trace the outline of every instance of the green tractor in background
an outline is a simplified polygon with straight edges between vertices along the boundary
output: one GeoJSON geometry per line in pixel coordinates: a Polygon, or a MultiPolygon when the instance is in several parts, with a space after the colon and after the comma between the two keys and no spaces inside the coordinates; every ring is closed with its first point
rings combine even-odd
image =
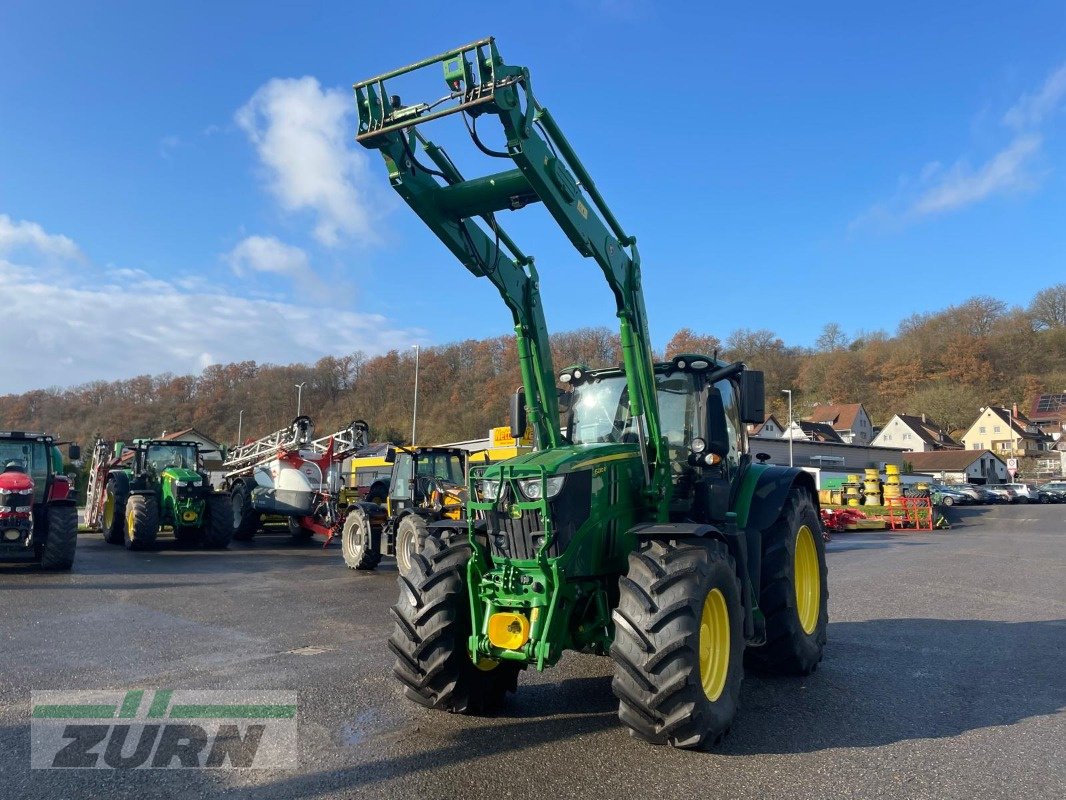
{"type": "MultiPolygon", "coordinates": [[[[390,648],[396,658],[394,672],[408,698],[428,708],[460,713],[491,711],[516,687],[520,670],[550,668],[569,650],[611,657],[620,719],[636,737],[686,749],[715,744],[728,732],[738,709],[745,666],[800,676],[813,672],[823,656],[828,616],[826,559],[813,477],[803,470],[769,465],[749,452],[744,424],[764,421],[763,374],[709,354],[682,355],[654,363],[635,239],[624,231],[552,116],[534,97],[528,69],[504,64],[491,37],[356,84],[357,142],[382,154],[393,188],[472,275],[490,280],[513,315],[523,389],[511,402],[511,436],[522,435],[528,419],[535,433],[537,451],[474,471],[468,479],[467,530],[456,536],[453,520],[428,525],[423,547],[400,578],[390,648]],[[536,266],[500,225],[497,214],[541,203],[581,255],[596,262],[615,302],[623,362],[619,367],[554,369],[536,266]],[[458,114],[478,150],[508,168],[468,180],[444,150],[421,135],[419,125],[458,114]],[[407,105],[387,84],[416,85],[409,73],[442,66],[448,94],[407,105]],[[500,122],[504,133],[485,143],[486,120],[500,122]]],[[[710,274],[676,287],[677,313],[710,321],[720,304],[710,274]]]]}
{"type": "MultiPolygon", "coordinates": [[[[145,549],[154,546],[161,526],[171,527],[178,545],[222,549],[229,545],[233,532],[229,495],[213,491],[206,472],[200,469],[198,444],[193,441],[138,439],[129,447],[118,441],[109,460],[94,458],[93,473],[106,473],[106,481],[99,500],[99,513],[95,514],[106,541],[113,544],[123,543],[129,549],[145,549]]],[[[106,444],[98,442],[97,453],[108,453],[106,444]]]]}

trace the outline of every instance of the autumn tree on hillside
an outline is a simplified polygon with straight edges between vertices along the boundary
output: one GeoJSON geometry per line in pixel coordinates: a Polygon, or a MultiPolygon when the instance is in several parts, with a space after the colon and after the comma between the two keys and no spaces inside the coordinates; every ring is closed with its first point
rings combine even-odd
{"type": "Polygon", "coordinates": [[[667,343],[665,351],[665,358],[670,359],[677,355],[684,353],[711,355],[720,350],[722,345],[719,338],[710,334],[696,334],[689,328],[685,327],[679,330],[667,343]]]}

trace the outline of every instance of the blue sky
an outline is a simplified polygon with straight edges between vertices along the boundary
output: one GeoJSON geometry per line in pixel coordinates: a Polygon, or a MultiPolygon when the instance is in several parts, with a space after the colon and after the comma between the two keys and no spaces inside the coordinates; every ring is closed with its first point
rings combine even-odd
{"type": "MultiPolygon", "coordinates": [[[[901,318],[988,292],[1021,306],[1041,287],[1066,280],[1066,6],[1062,2],[941,4],[748,4],[745,8],[636,0],[543,0],[532,18],[498,4],[227,3],[56,3],[6,0],[0,8],[0,293],[24,345],[9,352],[0,392],[165,371],[194,373],[206,364],[248,359],[286,363],[359,349],[369,352],[507,333],[511,320],[488,283],[470,277],[392,193],[378,155],[355,146],[352,82],[486,35],[495,35],[505,60],[530,67],[537,99],[551,109],[623,224],[640,242],[651,328],[658,347],[681,325],[724,337],[737,327],[769,327],[791,344],[811,345],[824,324],[893,331],[901,318]]],[[[552,330],[614,323],[610,296],[592,262],[580,259],[539,208],[500,217],[537,259],[552,330]]],[[[477,160],[457,118],[429,128],[468,173],[499,168],[477,160]]]]}

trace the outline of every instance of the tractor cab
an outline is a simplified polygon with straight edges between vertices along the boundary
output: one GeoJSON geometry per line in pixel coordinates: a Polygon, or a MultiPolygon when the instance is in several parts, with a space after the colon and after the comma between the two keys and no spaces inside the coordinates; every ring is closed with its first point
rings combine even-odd
{"type": "Polygon", "coordinates": [[[407,509],[434,506],[446,507],[447,514],[454,513],[450,518],[457,519],[462,507],[466,476],[466,452],[457,448],[423,447],[406,448],[398,447],[393,450],[394,461],[386,504],[390,518],[396,516],[407,509]]]}
{"type": "MultiPolygon", "coordinates": [[[[52,436],[18,431],[0,431],[0,551],[0,556],[31,555],[48,569],[69,569],[73,559],[76,536],[77,515],[72,496],[72,482],[62,473],[63,457],[52,436]]],[[[70,445],[69,455],[72,460],[81,456],[77,445],[70,445]]]]}

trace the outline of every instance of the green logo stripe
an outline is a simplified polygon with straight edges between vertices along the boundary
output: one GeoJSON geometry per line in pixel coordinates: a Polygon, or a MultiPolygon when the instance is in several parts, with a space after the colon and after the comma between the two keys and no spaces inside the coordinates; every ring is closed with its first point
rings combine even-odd
{"type": "Polygon", "coordinates": [[[148,718],[157,718],[164,717],[173,692],[172,690],[160,690],[155,692],[152,703],[147,714],[148,718]]]}
{"type": "Polygon", "coordinates": [[[169,717],[186,719],[201,718],[263,718],[290,719],[296,717],[296,705],[187,705],[175,704],[170,710],[169,717]]]}
{"type": "Polygon", "coordinates": [[[127,692],[120,710],[118,716],[122,718],[134,718],[141,703],[144,694],[143,690],[135,690],[127,692]]]}
{"type": "Polygon", "coordinates": [[[32,711],[32,718],[114,718],[117,706],[101,704],[79,704],[53,705],[41,704],[35,706],[32,711]]]}

